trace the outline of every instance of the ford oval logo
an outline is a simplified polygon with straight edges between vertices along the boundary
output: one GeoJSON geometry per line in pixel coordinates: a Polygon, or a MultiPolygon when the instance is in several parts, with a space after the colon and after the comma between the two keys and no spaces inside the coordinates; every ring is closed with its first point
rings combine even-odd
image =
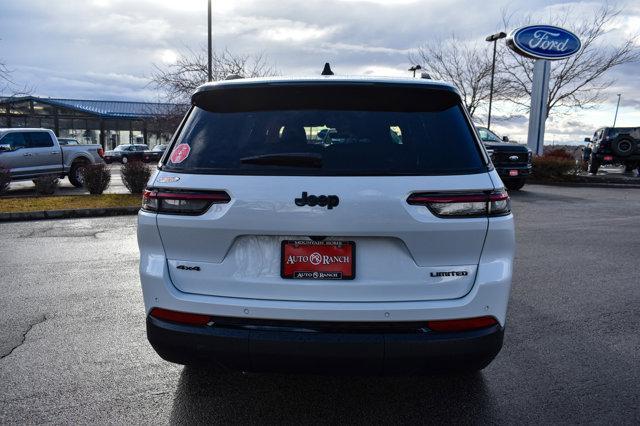
{"type": "Polygon", "coordinates": [[[537,59],[557,60],[566,58],[578,52],[581,47],[581,41],[576,35],[569,31],[558,27],[546,25],[532,25],[513,30],[509,35],[506,41],[508,46],[513,50],[524,56],[537,59]]]}

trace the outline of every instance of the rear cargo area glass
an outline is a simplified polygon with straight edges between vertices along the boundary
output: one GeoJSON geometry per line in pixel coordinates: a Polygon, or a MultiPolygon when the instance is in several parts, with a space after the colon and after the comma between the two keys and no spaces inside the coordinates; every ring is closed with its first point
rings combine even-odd
{"type": "Polygon", "coordinates": [[[199,94],[171,150],[183,144],[189,145],[188,156],[168,156],[162,169],[177,172],[215,174],[349,176],[473,174],[486,171],[486,167],[457,95],[443,91],[411,88],[399,93],[398,89],[367,87],[275,87],[222,90],[199,94]]]}

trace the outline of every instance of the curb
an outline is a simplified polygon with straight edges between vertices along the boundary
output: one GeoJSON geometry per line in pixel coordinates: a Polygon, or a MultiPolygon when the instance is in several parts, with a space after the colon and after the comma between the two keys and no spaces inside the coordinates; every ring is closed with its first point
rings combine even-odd
{"type": "Polygon", "coordinates": [[[81,218],[90,217],[101,217],[125,215],[136,215],[141,207],[120,207],[112,208],[90,209],[60,210],[23,212],[7,213],[0,213],[0,222],[40,220],[53,219],[81,218]]]}
{"type": "Polygon", "coordinates": [[[620,183],[605,183],[595,182],[591,183],[587,182],[578,182],[544,181],[528,181],[526,185],[541,185],[552,186],[575,187],[582,187],[605,188],[640,188],[640,183],[630,183],[626,184],[620,183]]]}

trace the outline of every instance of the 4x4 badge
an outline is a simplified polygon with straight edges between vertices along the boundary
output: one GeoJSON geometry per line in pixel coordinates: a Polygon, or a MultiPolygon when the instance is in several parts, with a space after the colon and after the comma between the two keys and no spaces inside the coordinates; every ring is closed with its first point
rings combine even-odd
{"type": "Polygon", "coordinates": [[[339,197],[336,195],[322,195],[318,196],[312,195],[308,195],[307,192],[302,192],[302,197],[294,199],[296,206],[303,206],[307,205],[312,206],[316,206],[316,205],[330,209],[339,205],[339,197]]]}

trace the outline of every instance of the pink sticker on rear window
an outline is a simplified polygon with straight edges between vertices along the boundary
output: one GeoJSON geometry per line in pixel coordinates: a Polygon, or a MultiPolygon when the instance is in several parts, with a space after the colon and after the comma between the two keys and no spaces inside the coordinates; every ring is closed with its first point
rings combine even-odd
{"type": "Polygon", "coordinates": [[[171,163],[177,164],[182,162],[189,156],[190,150],[190,145],[183,143],[177,146],[173,151],[170,157],[171,163]]]}

